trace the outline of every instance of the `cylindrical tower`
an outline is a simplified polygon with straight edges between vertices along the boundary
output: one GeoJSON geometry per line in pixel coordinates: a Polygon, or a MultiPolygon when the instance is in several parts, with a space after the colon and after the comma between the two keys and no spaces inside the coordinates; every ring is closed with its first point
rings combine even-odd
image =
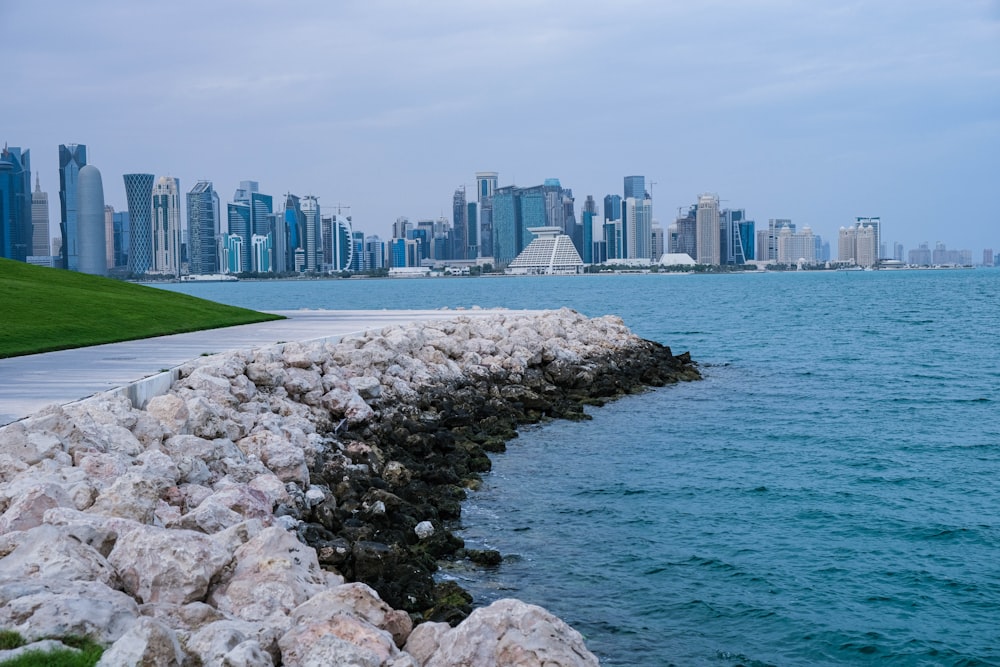
{"type": "Polygon", "coordinates": [[[100,171],[92,165],[86,165],[80,168],[78,184],[79,203],[78,224],[79,272],[97,275],[107,275],[106,240],[103,186],[100,171]]]}

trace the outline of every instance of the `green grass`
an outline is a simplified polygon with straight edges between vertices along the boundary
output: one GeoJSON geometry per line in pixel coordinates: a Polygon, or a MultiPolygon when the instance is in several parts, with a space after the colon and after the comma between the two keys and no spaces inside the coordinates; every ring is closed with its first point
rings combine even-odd
{"type": "MultiPolygon", "coordinates": [[[[68,636],[58,639],[65,645],[79,650],[78,652],[67,649],[47,652],[36,650],[29,651],[9,660],[0,661],[0,667],[93,667],[98,662],[104,651],[102,647],[91,640],[83,637],[68,636]]],[[[7,630],[0,630],[0,650],[20,647],[27,643],[18,632],[7,630]]]]}
{"type": "Polygon", "coordinates": [[[282,317],[220,304],[173,292],[69,271],[34,266],[12,260],[0,259],[0,358],[243,324],[278,319],[282,317]]]}

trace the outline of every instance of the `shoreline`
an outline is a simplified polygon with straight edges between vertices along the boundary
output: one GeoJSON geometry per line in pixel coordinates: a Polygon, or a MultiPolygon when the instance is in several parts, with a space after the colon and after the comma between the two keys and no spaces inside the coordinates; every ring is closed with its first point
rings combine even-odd
{"type": "Polygon", "coordinates": [[[238,630],[244,650],[290,666],[301,655],[323,655],[334,635],[341,652],[372,649],[349,638],[379,636],[378,664],[443,665],[482,640],[498,613],[509,620],[531,615],[553,632],[542,653],[567,656],[563,664],[597,664],[577,633],[541,609],[507,600],[471,612],[470,597],[455,585],[434,583],[437,560],[463,558],[490,565],[500,554],[467,551],[447,525],[460,514],[462,497],[491,463],[486,452],[500,450],[521,424],[553,418],[586,419],[582,409],[644,388],[700,377],[690,358],[633,335],[617,317],[589,319],[566,309],[532,314],[506,313],[397,325],[332,342],[292,343],[195,359],[182,366],[173,388],[138,411],[123,397],[103,397],[48,410],[0,430],[0,455],[7,459],[0,505],[0,626],[43,637],[46,625],[38,610],[26,620],[11,615],[29,586],[33,595],[87,585],[98,587],[107,609],[125,620],[102,631],[87,624],[93,613],[77,618],[72,630],[118,650],[153,650],[151,636],[167,637],[172,651],[212,663],[199,637],[238,630]],[[303,611],[315,598],[351,594],[353,602],[336,607],[351,618],[352,632],[345,631],[343,618],[303,611]],[[80,541],[77,569],[39,551],[42,537],[48,542],[80,541]],[[194,564],[183,559],[188,552],[202,554],[194,564]]]}

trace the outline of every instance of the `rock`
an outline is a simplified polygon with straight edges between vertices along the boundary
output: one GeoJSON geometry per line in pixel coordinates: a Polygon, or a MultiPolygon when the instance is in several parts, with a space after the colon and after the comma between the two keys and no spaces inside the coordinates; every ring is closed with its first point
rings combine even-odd
{"type": "Polygon", "coordinates": [[[0,560],[0,579],[25,579],[29,578],[56,579],[71,581],[98,581],[114,589],[118,583],[117,574],[101,553],[86,541],[88,537],[93,538],[93,530],[41,525],[27,531],[20,536],[18,546],[0,560]]]}
{"type": "Polygon", "coordinates": [[[56,579],[8,579],[0,581],[0,627],[18,632],[28,640],[73,635],[90,637],[98,643],[111,644],[122,636],[139,616],[138,606],[132,598],[99,582],[71,581],[56,579]]]}
{"type": "Polygon", "coordinates": [[[233,620],[219,620],[203,626],[191,635],[186,644],[188,651],[198,659],[203,667],[269,666],[274,664],[276,657],[280,657],[277,641],[287,629],[287,625],[280,628],[233,620]]]}
{"type": "Polygon", "coordinates": [[[141,616],[123,636],[107,649],[97,663],[98,667],[114,667],[155,665],[159,667],[180,667],[185,664],[185,655],[174,631],[159,621],[141,616]]]}
{"type": "Polygon", "coordinates": [[[406,612],[395,610],[380,599],[376,591],[363,583],[351,583],[320,592],[295,609],[291,616],[293,624],[297,624],[327,620],[339,613],[351,614],[390,634],[397,647],[403,647],[413,627],[412,621],[406,612]]]}
{"type": "Polygon", "coordinates": [[[598,667],[599,661],[586,647],[582,636],[562,621],[540,607],[509,599],[504,599],[473,611],[468,618],[459,625],[441,635],[438,647],[421,667],[457,667],[471,665],[479,667],[499,667],[509,665],[524,667],[546,667],[550,665],[565,667],[598,667]]]}
{"type": "Polygon", "coordinates": [[[186,428],[189,414],[185,402],[175,394],[164,394],[150,399],[145,407],[145,411],[160,422],[166,432],[176,434],[184,433],[186,428]]]}
{"type": "Polygon", "coordinates": [[[295,536],[277,527],[270,527],[263,530],[235,551],[235,567],[229,580],[213,592],[209,601],[222,611],[244,620],[259,621],[276,613],[286,615],[309,598],[325,589],[328,581],[326,574],[320,569],[315,550],[299,542],[295,536]]]}
{"type": "Polygon", "coordinates": [[[424,520],[418,523],[414,530],[415,533],[419,539],[425,539],[432,536],[435,532],[432,522],[424,520]]]}
{"type": "Polygon", "coordinates": [[[110,486],[101,491],[94,503],[87,512],[131,519],[148,525],[154,521],[156,508],[161,495],[176,479],[166,479],[148,475],[143,470],[136,470],[122,475],[110,486]]]}
{"type": "Polygon", "coordinates": [[[438,648],[442,637],[453,628],[446,622],[425,622],[415,627],[410,634],[403,648],[408,653],[413,657],[417,664],[421,666],[425,665],[438,648]]]}
{"type": "Polygon", "coordinates": [[[375,667],[388,664],[403,664],[397,660],[401,655],[390,634],[352,615],[340,611],[322,620],[301,621],[293,626],[279,641],[283,665],[287,667],[321,665],[371,665],[375,667]]]}
{"type": "Polygon", "coordinates": [[[183,604],[204,599],[211,583],[231,559],[231,555],[220,543],[201,533],[187,530],[164,529],[151,527],[140,527],[122,534],[118,539],[108,559],[118,573],[125,591],[143,603],[160,602],[183,604]]]}
{"type": "Polygon", "coordinates": [[[27,530],[41,525],[45,512],[51,509],[59,507],[75,507],[74,502],[62,487],[52,483],[44,483],[30,487],[19,494],[10,504],[0,518],[0,534],[14,531],[27,530]]]}

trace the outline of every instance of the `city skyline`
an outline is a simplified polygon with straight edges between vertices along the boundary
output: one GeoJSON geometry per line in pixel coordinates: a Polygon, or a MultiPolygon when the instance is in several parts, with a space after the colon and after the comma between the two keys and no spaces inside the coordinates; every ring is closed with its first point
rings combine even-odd
{"type": "Polygon", "coordinates": [[[925,242],[975,248],[998,246],[995,215],[968,193],[990,192],[1000,169],[1000,72],[989,64],[999,61],[1000,9],[996,2],[945,3],[941,0],[793,4],[764,0],[706,3],[632,2],[626,8],[600,3],[426,3],[418,7],[390,3],[303,3],[293,12],[266,5],[176,3],[170,10],[116,0],[64,6],[55,16],[28,0],[0,4],[0,21],[31,28],[15,31],[2,46],[10,90],[24,91],[5,112],[5,140],[32,150],[32,170],[42,172],[42,188],[53,197],[56,145],[79,142],[105,175],[106,199],[118,209],[126,202],[119,174],[141,172],[176,175],[186,184],[209,179],[225,194],[241,179],[254,178],[276,196],[289,190],[351,205],[355,224],[384,236],[395,218],[448,216],[456,187],[473,188],[476,169],[496,170],[503,185],[533,186],[557,176],[581,198],[618,192],[623,174],[645,174],[661,226],[704,192],[718,192],[757,219],[790,218],[829,238],[857,216],[880,215],[888,237],[910,248],[925,242]],[[155,18],[158,29],[177,37],[152,47],[135,27],[155,18]],[[246,49],[278,39],[295,49],[246,49]],[[88,34],[86,49],[73,37],[88,34]]]}

